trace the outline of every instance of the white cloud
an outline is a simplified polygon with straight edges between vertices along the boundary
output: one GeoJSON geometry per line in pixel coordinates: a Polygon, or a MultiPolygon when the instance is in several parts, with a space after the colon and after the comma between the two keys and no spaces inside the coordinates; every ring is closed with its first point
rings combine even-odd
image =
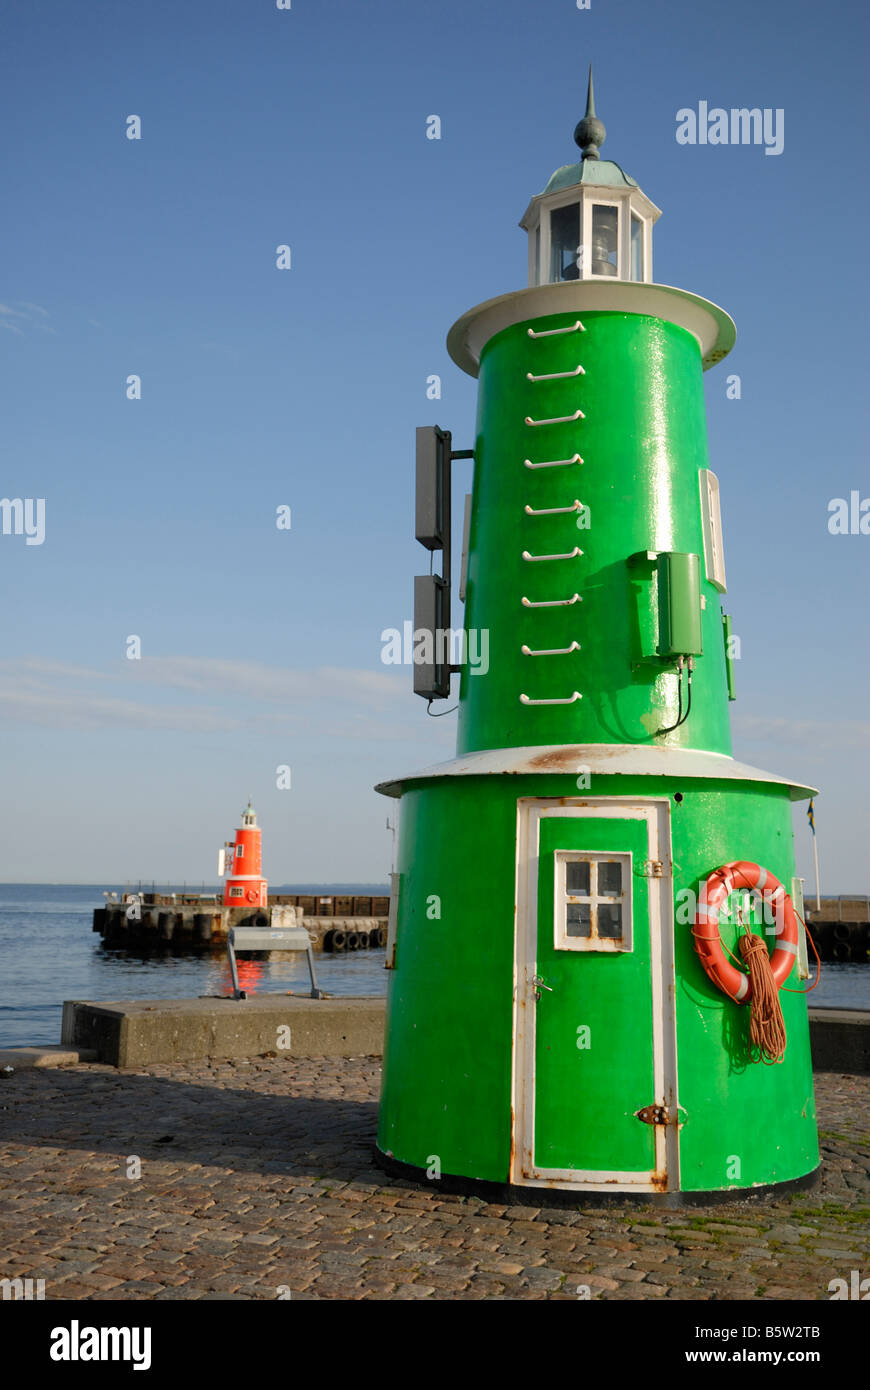
{"type": "Polygon", "coordinates": [[[0,718],[5,722],[18,722],[45,727],[72,729],[158,729],[188,732],[209,732],[226,731],[239,727],[241,721],[222,712],[202,707],[189,707],[152,705],[116,698],[99,697],[87,692],[81,693],[36,688],[35,682],[23,689],[14,682],[0,679],[0,718]]]}
{"type": "Polygon", "coordinates": [[[20,658],[0,660],[0,679],[5,672],[11,679],[31,681],[49,676],[64,678],[74,678],[104,680],[111,678],[107,673],[96,669],[38,657],[24,657],[20,658]]]}
{"type": "Polygon", "coordinates": [[[24,331],[18,324],[10,320],[15,319],[20,320],[26,324],[37,326],[41,331],[54,334],[56,330],[47,327],[41,320],[49,318],[51,314],[41,306],[24,301],[19,301],[23,308],[16,308],[10,305],[0,303],[0,325],[22,337],[24,331]]]}
{"type": "Polygon", "coordinates": [[[452,740],[454,728],[431,730],[421,725],[419,706],[411,700],[410,682],[406,675],[349,668],[283,669],[262,663],[182,656],[167,656],[128,661],[122,657],[110,671],[36,657],[0,661],[0,716],[4,721],[59,728],[86,729],[136,729],[210,733],[243,729],[253,733],[356,740],[362,742],[408,742],[452,740]]]}
{"type": "Polygon", "coordinates": [[[863,749],[870,748],[870,721],[819,721],[794,719],[781,717],[734,715],[733,726],[735,735],[748,741],[792,745],[810,753],[822,748],[863,749]]]}
{"type": "Polygon", "coordinates": [[[241,696],[247,699],[271,701],[314,701],[331,700],[358,702],[369,708],[383,708],[408,693],[410,683],[395,674],[350,668],[323,667],[311,669],[280,668],[261,663],[212,658],[171,656],[144,658],[139,662],[127,663],[131,678],[159,686],[208,692],[213,696],[241,696]]]}

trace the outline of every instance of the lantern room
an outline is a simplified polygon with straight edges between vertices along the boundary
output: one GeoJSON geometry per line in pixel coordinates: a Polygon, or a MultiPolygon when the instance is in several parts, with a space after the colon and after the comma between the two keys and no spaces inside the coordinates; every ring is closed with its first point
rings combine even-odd
{"type": "Polygon", "coordinates": [[[529,238],[529,286],[580,280],[615,279],[652,283],[652,228],[661,212],[616,162],[600,159],[600,148],[606,136],[605,124],[595,115],[593,82],[590,70],[586,113],[575,129],[574,138],[581,151],[581,162],[561,167],[552,176],[543,192],[532,199],[520,223],[529,238]]]}

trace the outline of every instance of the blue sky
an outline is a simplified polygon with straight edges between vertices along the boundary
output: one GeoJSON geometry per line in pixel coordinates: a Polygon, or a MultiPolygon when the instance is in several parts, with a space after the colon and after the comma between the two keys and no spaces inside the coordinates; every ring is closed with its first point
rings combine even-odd
{"type": "MultiPolygon", "coordinates": [[[[586,65],[593,60],[606,147],[664,211],[655,229],[655,278],[712,298],[736,318],[739,340],[726,369],[742,376],[742,399],[726,400],[724,367],[706,375],[711,465],[721,478],[731,616],[743,644],[733,716],[737,757],[824,788],[816,806],[824,892],[867,890],[868,537],[828,534],[828,500],[870,490],[866,440],[866,11],[778,1],[712,7],[686,2],[506,0],[297,0],[284,12],[270,0],[76,5],[10,2],[4,10],[0,360],[3,496],[46,498],[45,544],[0,536],[3,647],[0,656],[3,880],[207,879],[249,793],[262,816],[266,870],[273,880],[382,880],[390,868],[389,803],[372,792],[373,782],[452,755],[456,716],[433,721],[410,691],[409,671],[382,666],[380,632],[410,617],[412,576],[427,566],[412,534],[413,427],[437,421],[465,448],[473,442],[475,385],[446,358],[445,333],[467,307],[527,282],[520,214],[556,167],[575,158],[572,130],[584,107],[586,65]],[[677,145],[675,112],[699,103],[784,109],[785,149],[677,145]],[[293,270],[275,269],[275,247],[292,246],[293,270]],[[125,139],[127,115],[142,117],[142,140],[125,139]],[[429,374],[442,375],[443,399],[426,400],[429,374]],[[276,789],[276,766],[292,767],[292,790],[276,789]],[[125,380],[141,375],[142,400],[126,400],[125,380]],[[441,141],[425,139],[430,113],[443,120],[441,141]],[[280,504],[292,507],[290,532],[273,524],[280,504]],[[129,634],[142,638],[142,660],[126,660],[129,634]]],[[[796,816],[799,871],[812,875],[803,807],[796,816]]]]}

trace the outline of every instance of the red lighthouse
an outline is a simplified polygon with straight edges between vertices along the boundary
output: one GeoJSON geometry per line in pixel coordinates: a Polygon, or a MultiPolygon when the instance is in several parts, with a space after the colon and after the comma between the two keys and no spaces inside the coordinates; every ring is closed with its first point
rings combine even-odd
{"type": "Polygon", "coordinates": [[[257,823],[256,814],[249,799],[248,806],[242,814],[240,827],[236,830],[234,842],[227,842],[220,855],[219,874],[227,876],[223,901],[225,906],[267,907],[267,880],[262,877],[261,830],[257,823]]]}

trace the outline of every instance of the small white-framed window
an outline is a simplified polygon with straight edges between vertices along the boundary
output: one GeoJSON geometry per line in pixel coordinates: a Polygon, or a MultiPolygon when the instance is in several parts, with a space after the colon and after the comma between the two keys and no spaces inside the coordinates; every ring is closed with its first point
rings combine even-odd
{"type": "Polygon", "coordinates": [[[244,888],[240,886],[234,886],[229,888],[229,898],[242,898],[244,895],[244,888]]]}
{"type": "Polygon", "coordinates": [[[236,858],[242,858],[244,855],[244,845],[241,843],[236,846],[236,858]]]}
{"type": "Polygon", "coordinates": [[[584,853],[572,851],[555,851],[555,903],[554,946],[558,950],[627,952],[632,950],[632,857],[630,853],[584,853]]]}
{"type": "Polygon", "coordinates": [[[699,473],[703,529],[703,537],[706,578],[721,592],[726,592],[723,533],[721,515],[719,484],[717,476],[709,469],[701,469],[699,473]]]}

